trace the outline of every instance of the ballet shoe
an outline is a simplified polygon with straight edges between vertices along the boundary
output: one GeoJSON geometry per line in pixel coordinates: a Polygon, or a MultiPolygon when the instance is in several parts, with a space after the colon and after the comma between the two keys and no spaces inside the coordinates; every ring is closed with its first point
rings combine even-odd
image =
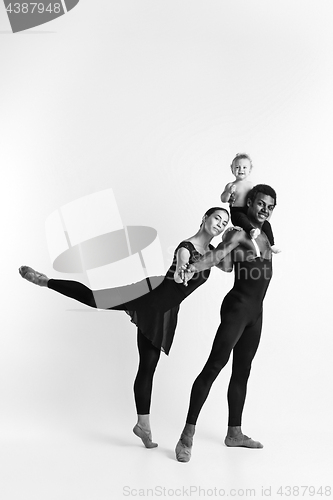
{"type": "Polygon", "coordinates": [[[191,457],[191,453],[192,447],[193,446],[189,447],[183,444],[183,443],[180,438],[175,449],[176,457],[177,461],[182,462],[189,462],[191,457]]]}
{"type": "Polygon", "coordinates": [[[229,447],[243,447],[256,449],[263,448],[263,446],[260,442],[252,440],[251,438],[245,435],[241,434],[241,436],[237,437],[231,437],[227,436],[224,441],[226,446],[229,447]]]}
{"type": "Polygon", "coordinates": [[[154,448],[158,446],[158,444],[152,441],[151,436],[151,432],[143,429],[137,424],[136,424],[133,429],[133,433],[141,439],[143,443],[146,448],[154,448]]]}
{"type": "Polygon", "coordinates": [[[25,279],[30,282],[36,284],[40,286],[47,286],[48,277],[44,274],[40,273],[36,271],[30,267],[26,266],[20,266],[19,271],[20,275],[25,279]]]}

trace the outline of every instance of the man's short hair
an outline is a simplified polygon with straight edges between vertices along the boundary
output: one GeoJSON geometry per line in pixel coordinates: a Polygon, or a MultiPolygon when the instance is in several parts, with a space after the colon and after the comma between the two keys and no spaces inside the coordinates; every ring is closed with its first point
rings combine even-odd
{"type": "Polygon", "coordinates": [[[275,191],[271,186],[264,184],[259,184],[255,186],[248,192],[247,196],[247,200],[250,200],[252,204],[255,200],[258,193],[261,193],[270,196],[274,199],[274,206],[276,206],[277,202],[277,196],[275,191]]]}

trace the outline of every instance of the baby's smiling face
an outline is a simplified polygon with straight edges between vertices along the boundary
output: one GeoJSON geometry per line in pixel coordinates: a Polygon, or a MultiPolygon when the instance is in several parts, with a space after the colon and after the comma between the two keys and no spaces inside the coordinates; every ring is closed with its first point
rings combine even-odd
{"type": "Polygon", "coordinates": [[[236,178],[236,180],[244,180],[248,177],[251,172],[252,168],[250,160],[246,158],[236,159],[232,166],[232,172],[233,174],[236,178]]]}

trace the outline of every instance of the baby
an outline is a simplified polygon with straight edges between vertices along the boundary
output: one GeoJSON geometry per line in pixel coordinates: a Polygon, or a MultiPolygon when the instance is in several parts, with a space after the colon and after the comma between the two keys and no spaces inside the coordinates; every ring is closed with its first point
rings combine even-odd
{"type": "MultiPolygon", "coordinates": [[[[221,201],[225,203],[228,202],[230,206],[231,219],[233,224],[241,227],[254,239],[260,234],[260,230],[253,227],[246,214],[247,209],[246,202],[248,192],[252,189],[253,185],[248,179],[252,169],[252,162],[250,156],[244,153],[241,153],[236,155],[231,164],[231,171],[235,177],[235,181],[231,182],[226,185],[222,194],[221,195],[221,201]]],[[[270,243],[272,251],[278,254],[281,250],[275,245],[272,229],[270,223],[266,220],[264,223],[262,228],[266,235],[270,243]]]]}

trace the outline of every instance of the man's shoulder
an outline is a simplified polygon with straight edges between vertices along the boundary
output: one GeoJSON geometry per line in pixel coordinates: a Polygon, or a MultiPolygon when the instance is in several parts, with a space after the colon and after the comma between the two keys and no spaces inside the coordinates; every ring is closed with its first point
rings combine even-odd
{"type": "Polygon", "coordinates": [[[231,242],[236,241],[240,243],[245,240],[248,236],[246,232],[242,229],[230,228],[225,236],[225,237],[222,242],[231,242]]]}

